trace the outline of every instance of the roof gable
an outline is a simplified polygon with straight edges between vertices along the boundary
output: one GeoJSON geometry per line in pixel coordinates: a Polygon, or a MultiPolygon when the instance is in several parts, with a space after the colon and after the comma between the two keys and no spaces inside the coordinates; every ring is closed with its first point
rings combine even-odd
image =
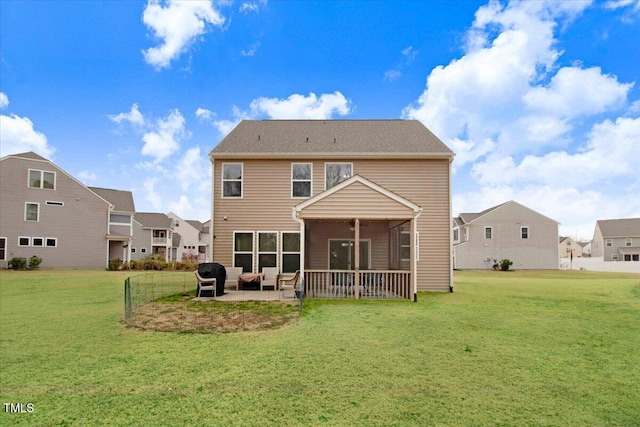
{"type": "Polygon", "coordinates": [[[341,157],[406,157],[427,156],[441,158],[453,158],[453,152],[418,120],[263,120],[257,121],[243,120],[209,153],[212,158],[253,157],[341,157]]]}
{"type": "Polygon", "coordinates": [[[506,202],[490,208],[478,213],[462,213],[458,216],[463,220],[463,222],[468,224],[486,216],[502,208],[512,206],[517,206],[532,212],[551,221],[558,223],[559,222],[548,217],[542,214],[515,201],[511,200],[511,201],[506,202]]]}
{"type": "Polygon", "coordinates": [[[294,211],[299,218],[351,219],[355,218],[368,219],[387,219],[412,218],[421,211],[420,206],[390,191],[359,175],[355,175],[335,186],[295,206],[294,211]]]}
{"type": "Polygon", "coordinates": [[[172,229],[172,219],[166,215],[162,213],[135,213],[135,220],[145,228],[168,229],[172,229]]]}
{"type": "Polygon", "coordinates": [[[88,188],[113,205],[115,211],[122,212],[135,212],[135,207],[132,192],[112,189],[93,187],[88,187],[88,188]]]}

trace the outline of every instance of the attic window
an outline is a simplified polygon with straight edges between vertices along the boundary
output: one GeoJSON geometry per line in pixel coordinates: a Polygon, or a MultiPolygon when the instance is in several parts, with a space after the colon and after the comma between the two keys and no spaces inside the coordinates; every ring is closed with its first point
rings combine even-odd
{"type": "Polygon", "coordinates": [[[46,201],[46,205],[53,206],[64,206],[64,202],[58,201],[46,201]]]}

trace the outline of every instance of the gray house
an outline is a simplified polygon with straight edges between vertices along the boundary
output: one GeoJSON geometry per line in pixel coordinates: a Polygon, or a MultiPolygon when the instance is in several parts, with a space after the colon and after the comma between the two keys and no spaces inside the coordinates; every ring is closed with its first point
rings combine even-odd
{"type": "Polygon", "coordinates": [[[93,187],[88,188],[106,200],[110,202],[112,207],[109,216],[109,227],[106,237],[109,243],[109,260],[119,259],[126,262],[131,261],[131,244],[133,237],[133,219],[135,212],[135,207],[133,198],[133,194],[129,191],[125,191],[93,187]]]}
{"type": "Polygon", "coordinates": [[[212,217],[211,236],[213,260],[226,266],[241,267],[245,273],[260,273],[265,267],[277,268],[281,274],[300,270],[309,296],[336,296],[338,288],[349,288],[355,297],[365,296],[366,286],[385,286],[384,293],[413,299],[418,290],[449,291],[452,287],[450,212],[451,195],[450,174],[454,153],[421,123],[414,120],[244,120],[209,153],[212,167],[212,217]]]}
{"type": "Polygon", "coordinates": [[[133,239],[131,251],[131,259],[135,261],[141,260],[150,255],[156,255],[167,261],[175,261],[177,248],[180,242],[180,237],[174,231],[174,227],[175,223],[173,219],[162,213],[143,213],[137,212],[133,221],[133,239]]]}
{"type": "MultiPolygon", "coordinates": [[[[102,192],[106,198],[84,185],[52,162],[32,152],[6,156],[0,159],[0,267],[6,267],[8,260],[15,256],[28,258],[34,255],[43,258],[42,267],[106,268],[112,250],[116,254],[118,245],[123,249],[128,237],[111,227],[118,218],[111,216],[116,206],[107,198],[120,200],[131,197],[131,193],[106,190],[102,192]],[[113,246],[111,242],[120,242],[113,246]]],[[[133,203],[131,198],[130,203],[117,204],[122,214],[131,213],[133,203]]]]}
{"type": "Polygon", "coordinates": [[[603,257],[603,261],[640,261],[640,218],[629,218],[625,219],[597,220],[592,241],[592,257],[603,257]]]}
{"type": "Polygon", "coordinates": [[[514,269],[555,269],[559,268],[558,249],[558,222],[514,201],[510,201],[477,213],[463,213],[453,219],[454,265],[455,269],[483,269],[492,268],[495,260],[508,259],[512,261],[514,269]]]}

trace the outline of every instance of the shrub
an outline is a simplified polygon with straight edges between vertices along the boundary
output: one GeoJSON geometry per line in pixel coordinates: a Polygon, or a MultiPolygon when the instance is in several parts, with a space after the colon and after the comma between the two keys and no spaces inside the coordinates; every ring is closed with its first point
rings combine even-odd
{"type": "Polygon", "coordinates": [[[10,269],[17,270],[25,270],[27,265],[27,261],[26,258],[22,257],[12,257],[8,262],[8,266],[10,269]]]}
{"type": "Polygon", "coordinates": [[[122,268],[122,260],[118,258],[110,260],[109,259],[108,266],[108,270],[110,271],[114,271],[118,270],[122,268]]]}
{"type": "Polygon", "coordinates": [[[42,262],[43,260],[42,258],[35,255],[34,255],[29,258],[28,267],[30,269],[37,270],[42,262]]]}
{"type": "Polygon", "coordinates": [[[499,264],[500,264],[500,269],[503,271],[508,271],[510,266],[513,265],[513,262],[508,259],[502,259],[499,264]]]}

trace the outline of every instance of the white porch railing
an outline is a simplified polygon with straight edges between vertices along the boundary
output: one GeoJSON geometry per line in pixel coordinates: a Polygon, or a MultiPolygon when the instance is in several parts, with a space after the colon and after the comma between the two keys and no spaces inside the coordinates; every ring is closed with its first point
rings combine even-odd
{"type": "Polygon", "coordinates": [[[166,246],[168,243],[168,238],[166,237],[153,237],[152,244],[155,245],[162,245],[166,246]]]}
{"type": "Polygon", "coordinates": [[[356,283],[356,271],[350,270],[304,270],[305,297],[328,298],[349,298],[382,299],[389,298],[412,299],[411,275],[409,271],[387,270],[367,270],[358,272],[358,279],[356,283]]]}

